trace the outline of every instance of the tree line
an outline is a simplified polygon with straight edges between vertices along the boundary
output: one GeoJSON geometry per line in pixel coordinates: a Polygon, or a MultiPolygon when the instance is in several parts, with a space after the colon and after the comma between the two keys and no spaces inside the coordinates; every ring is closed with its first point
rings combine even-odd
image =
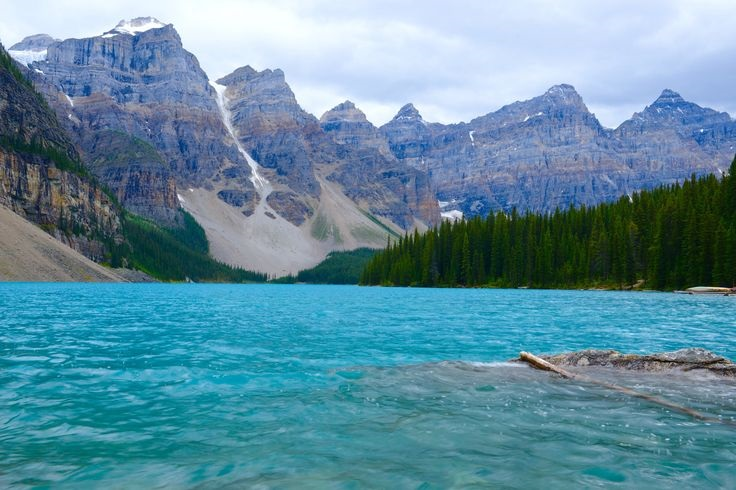
{"type": "Polygon", "coordinates": [[[628,288],[635,284],[653,289],[668,290],[698,285],[734,286],[736,282],[736,157],[728,173],[721,178],[711,175],[623,197],[615,202],[545,214],[498,213],[465,221],[447,222],[423,234],[408,234],[391,244],[367,263],[361,276],[361,284],[398,286],[575,288],[584,287],[628,288]]]}
{"type": "Polygon", "coordinates": [[[114,267],[126,266],[136,268],[162,281],[183,281],[188,279],[197,282],[229,282],[233,283],[252,282],[264,282],[268,279],[265,274],[250,271],[228,265],[217,261],[208,255],[209,245],[204,231],[191,215],[183,211],[183,226],[179,228],[163,228],[144,218],[126,212],[123,219],[123,234],[126,240],[120,244],[110,243],[111,252],[110,263],[114,267]]]}
{"type": "Polygon", "coordinates": [[[288,275],[274,279],[270,282],[286,284],[296,283],[323,284],[333,284],[354,285],[358,284],[363,270],[367,262],[376,254],[378,250],[367,248],[360,248],[349,251],[336,251],[329,253],[325,259],[313,268],[302,270],[295,275],[288,275]]]}

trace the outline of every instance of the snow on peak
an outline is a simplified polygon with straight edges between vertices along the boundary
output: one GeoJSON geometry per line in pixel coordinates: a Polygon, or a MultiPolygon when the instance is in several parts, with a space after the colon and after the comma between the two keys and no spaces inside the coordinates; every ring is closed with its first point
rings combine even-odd
{"type": "Polygon", "coordinates": [[[26,37],[21,41],[13,45],[8,49],[8,53],[15,59],[22,64],[29,65],[34,62],[47,59],[47,50],[50,45],[60,41],[46,34],[37,34],[26,37]]]}
{"type": "Polygon", "coordinates": [[[14,50],[11,49],[7,51],[12,57],[20,63],[27,66],[34,62],[46,60],[47,56],[47,49],[37,50],[14,50]]]}
{"type": "Polygon", "coordinates": [[[131,20],[121,20],[114,29],[104,34],[103,37],[111,37],[118,34],[126,34],[135,35],[153,29],[165,27],[167,25],[152,17],[139,17],[131,20]]]}
{"type": "Polygon", "coordinates": [[[403,121],[401,120],[410,121],[419,121],[426,124],[423,120],[419,112],[412,103],[408,103],[401,108],[393,120],[398,121],[403,121]]]}

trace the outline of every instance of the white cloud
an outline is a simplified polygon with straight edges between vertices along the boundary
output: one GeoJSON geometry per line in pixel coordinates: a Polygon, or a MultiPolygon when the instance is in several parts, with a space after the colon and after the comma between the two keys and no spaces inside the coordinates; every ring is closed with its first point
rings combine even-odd
{"type": "Polygon", "coordinates": [[[388,121],[405,102],[413,102],[428,121],[451,122],[466,121],[514,101],[531,98],[560,82],[574,85],[605,126],[613,127],[654,100],[663,88],[672,88],[697,103],[736,113],[733,91],[736,63],[736,32],[731,25],[733,8],[732,0],[693,2],[686,0],[622,1],[612,2],[522,0],[496,3],[479,0],[461,0],[451,3],[429,0],[423,2],[382,0],[339,2],[323,0],[234,0],[190,1],[111,0],[104,2],[73,0],[38,0],[30,10],[25,1],[5,1],[0,26],[0,39],[8,46],[24,36],[42,31],[61,38],[97,35],[113,27],[120,19],[151,15],[176,26],[187,49],[195,54],[212,79],[222,76],[247,63],[258,69],[282,67],[301,105],[318,116],[346,98],[355,102],[376,125],[388,121]]]}

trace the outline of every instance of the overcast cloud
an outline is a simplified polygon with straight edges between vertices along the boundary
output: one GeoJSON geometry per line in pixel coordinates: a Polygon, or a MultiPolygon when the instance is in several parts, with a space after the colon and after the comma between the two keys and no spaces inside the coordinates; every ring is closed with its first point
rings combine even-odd
{"type": "Polygon", "coordinates": [[[194,53],[209,76],[214,80],[247,63],[257,69],[281,68],[302,107],[318,116],[347,98],[357,104],[377,126],[391,119],[403,104],[413,101],[426,120],[447,123],[466,121],[517,100],[533,98],[559,82],[572,84],[605,126],[615,127],[653,101],[664,88],[672,88],[692,102],[736,115],[736,4],[731,0],[674,0],[601,2],[585,0],[558,1],[522,0],[493,2],[481,0],[425,1],[355,0],[256,0],[164,1],[0,0],[0,39],[7,48],[27,35],[43,32],[59,38],[95,36],[114,27],[119,20],[148,15],[175,26],[186,49],[194,53]]]}

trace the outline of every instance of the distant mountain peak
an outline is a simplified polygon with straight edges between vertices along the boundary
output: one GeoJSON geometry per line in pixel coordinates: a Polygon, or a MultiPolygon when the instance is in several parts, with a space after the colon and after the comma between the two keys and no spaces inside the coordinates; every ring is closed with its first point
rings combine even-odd
{"type": "Polygon", "coordinates": [[[33,62],[46,59],[48,47],[52,44],[59,41],[46,34],[35,34],[24,38],[23,40],[15,44],[8,49],[8,53],[15,59],[21,63],[27,65],[33,62]]]}
{"type": "Polygon", "coordinates": [[[152,17],[140,17],[129,20],[122,19],[115,28],[103,34],[103,37],[112,37],[119,34],[124,34],[135,35],[154,29],[166,27],[167,25],[152,17]]]}
{"type": "Polygon", "coordinates": [[[691,102],[687,101],[678,93],[669,89],[664,89],[658,98],[652,104],[648,106],[640,113],[635,114],[634,119],[668,120],[672,119],[679,120],[686,116],[688,117],[694,114],[704,114],[707,112],[716,112],[709,109],[705,109],[691,102]]]}
{"type": "Polygon", "coordinates": [[[352,101],[348,100],[346,100],[333,108],[332,111],[338,111],[355,110],[357,109],[355,105],[352,101]]]}
{"type": "Polygon", "coordinates": [[[568,84],[561,84],[550,87],[545,93],[543,97],[551,98],[558,101],[565,103],[582,104],[582,98],[573,86],[568,84]]]}
{"type": "Polygon", "coordinates": [[[409,120],[423,121],[423,119],[419,112],[416,108],[412,103],[407,103],[399,110],[397,114],[393,119],[394,121],[409,120]]]}
{"type": "Polygon", "coordinates": [[[257,79],[278,85],[287,86],[284,72],[280,69],[264,69],[263,71],[259,71],[248,65],[238,68],[230,74],[223,77],[217,80],[217,84],[228,85],[239,82],[249,82],[257,79]]]}
{"type": "Polygon", "coordinates": [[[319,121],[322,123],[339,121],[348,122],[367,122],[367,119],[364,113],[356,107],[354,103],[349,100],[346,100],[323,114],[319,121]]]}
{"type": "Polygon", "coordinates": [[[676,104],[685,102],[685,101],[680,94],[672,90],[668,89],[664,89],[661,94],[656,100],[653,104],[676,104]]]}
{"type": "Polygon", "coordinates": [[[50,35],[41,33],[25,37],[23,40],[10,47],[9,50],[36,50],[38,51],[46,49],[50,45],[60,40],[52,37],[50,35]]]}
{"type": "Polygon", "coordinates": [[[547,90],[546,94],[573,94],[571,93],[577,94],[576,90],[573,85],[563,83],[563,84],[554,85],[547,90]]]}

